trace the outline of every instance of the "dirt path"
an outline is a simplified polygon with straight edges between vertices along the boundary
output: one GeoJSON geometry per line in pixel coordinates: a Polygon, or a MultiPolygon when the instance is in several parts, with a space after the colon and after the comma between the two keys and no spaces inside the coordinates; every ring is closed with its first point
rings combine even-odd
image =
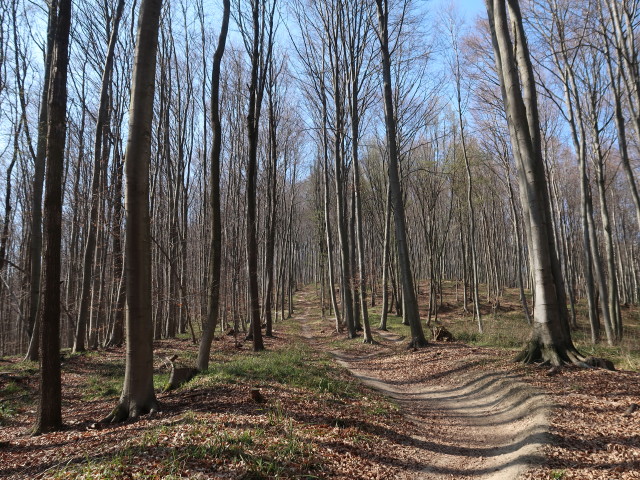
{"type": "MultiPolygon", "coordinates": [[[[331,350],[337,361],[352,372],[358,380],[382,392],[396,401],[403,412],[418,428],[421,433],[412,437],[419,449],[424,452],[427,468],[416,474],[407,474],[412,478],[435,479],[516,479],[531,466],[540,463],[539,449],[547,438],[549,404],[546,398],[521,381],[516,375],[492,371],[491,366],[478,370],[478,365],[486,359],[476,349],[458,344],[432,344],[427,350],[432,350],[428,362],[418,354],[392,354],[387,347],[404,341],[403,337],[381,332],[384,343],[371,354],[348,353],[331,350]]],[[[308,302],[300,302],[304,336],[312,343],[322,348],[322,336],[327,334],[313,320],[314,305],[308,302]]]]}

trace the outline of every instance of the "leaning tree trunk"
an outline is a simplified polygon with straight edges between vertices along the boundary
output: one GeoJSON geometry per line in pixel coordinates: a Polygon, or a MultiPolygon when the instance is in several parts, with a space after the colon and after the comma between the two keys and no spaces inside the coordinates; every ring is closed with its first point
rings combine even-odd
{"type": "Polygon", "coordinates": [[[198,370],[203,371],[208,369],[211,344],[218,319],[219,307],[221,267],[222,259],[222,232],[220,202],[220,165],[222,132],[219,108],[219,97],[220,67],[225,48],[230,14],[230,0],[224,0],[223,18],[217,46],[212,67],[211,108],[213,131],[213,144],[211,154],[210,189],[210,200],[212,220],[212,228],[210,244],[209,273],[208,287],[209,291],[207,310],[207,317],[203,329],[196,366],[198,370]]]}
{"type": "MultiPolygon", "coordinates": [[[[76,333],[73,352],[85,351],[85,338],[87,321],[91,304],[91,286],[93,282],[93,267],[95,259],[98,224],[98,215],[100,196],[101,175],[106,158],[103,158],[103,146],[104,130],[108,128],[109,106],[110,101],[109,94],[114,59],[120,21],[124,7],[124,0],[119,0],[113,19],[113,25],[109,41],[101,83],[99,107],[97,117],[94,144],[94,158],[90,197],[90,213],[88,221],[88,229],[83,260],[83,270],[80,307],[76,325],[76,333]]],[[[94,349],[94,344],[89,346],[94,349]]]]}
{"type": "Polygon", "coordinates": [[[58,10],[53,51],[52,72],[49,100],[49,111],[46,155],[48,162],[46,177],[44,205],[44,256],[42,307],[40,311],[40,394],[34,433],[38,434],[58,430],[62,427],[61,402],[60,338],[61,283],[61,250],[64,160],[66,137],[67,77],[69,42],[71,18],[71,0],[60,0],[58,10]]]}
{"type": "Polygon", "coordinates": [[[397,133],[391,81],[391,71],[388,26],[388,0],[376,0],[378,17],[380,46],[382,59],[383,88],[385,111],[385,120],[389,161],[388,169],[390,190],[394,216],[396,242],[400,275],[402,284],[403,304],[403,313],[410,326],[412,338],[410,343],[410,347],[422,347],[428,344],[420,321],[418,305],[411,268],[406,229],[405,211],[400,183],[398,160],[397,133]]]}
{"type": "Polygon", "coordinates": [[[526,221],[530,226],[531,234],[529,240],[531,267],[534,277],[536,294],[532,334],[528,347],[516,358],[527,363],[540,361],[556,365],[581,362],[583,358],[573,345],[569,328],[563,281],[550,223],[550,206],[543,161],[534,77],[518,0],[507,0],[508,10],[504,0],[485,0],[487,9],[496,61],[513,149],[518,167],[518,178],[526,221]],[[512,27],[518,47],[515,51],[511,33],[512,27]]]}
{"type": "Polygon", "coordinates": [[[122,393],[118,405],[104,421],[115,422],[137,417],[157,410],[157,402],[153,386],[153,331],[152,326],[150,228],[149,201],[149,173],[151,150],[151,128],[152,124],[159,23],[162,0],[143,0],[140,6],[129,116],[129,132],[125,157],[126,194],[125,201],[126,220],[125,241],[126,319],[126,357],[125,376],[122,393]]]}

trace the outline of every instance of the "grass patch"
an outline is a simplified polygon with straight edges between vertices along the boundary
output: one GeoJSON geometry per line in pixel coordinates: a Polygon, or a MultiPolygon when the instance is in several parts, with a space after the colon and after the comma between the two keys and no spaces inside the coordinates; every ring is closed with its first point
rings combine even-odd
{"type": "Polygon", "coordinates": [[[9,424],[12,418],[17,412],[15,408],[15,404],[11,402],[4,403],[0,403],[0,426],[5,426],[9,424]]]}
{"type": "Polygon", "coordinates": [[[203,386],[220,383],[237,383],[246,382],[254,384],[261,384],[278,383],[295,387],[306,389],[319,394],[327,393],[340,397],[353,397],[356,393],[353,387],[350,383],[339,378],[337,368],[333,366],[328,358],[323,357],[300,344],[294,344],[285,350],[271,350],[250,354],[239,354],[228,360],[213,366],[205,375],[197,377],[193,382],[193,386],[203,386]]]}
{"type": "Polygon", "coordinates": [[[36,393],[31,381],[37,376],[38,372],[37,363],[33,362],[23,362],[22,359],[15,358],[14,361],[10,361],[2,365],[3,374],[0,378],[0,426],[5,426],[10,424],[15,416],[32,404],[33,395],[36,393]]]}
{"type": "Polygon", "coordinates": [[[119,394],[122,388],[123,382],[123,375],[115,377],[108,377],[98,374],[94,374],[87,377],[83,390],[83,400],[88,401],[98,400],[113,397],[119,394]]]}

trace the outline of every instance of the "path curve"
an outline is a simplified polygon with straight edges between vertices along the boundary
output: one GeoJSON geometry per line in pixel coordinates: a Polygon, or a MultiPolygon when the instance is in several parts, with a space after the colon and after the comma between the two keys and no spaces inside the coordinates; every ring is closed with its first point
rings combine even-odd
{"type": "MultiPolygon", "coordinates": [[[[372,375],[367,362],[377,356],[353,356],[337,351],[331,351],[337,362],[349,370],[358,380],[390,397],[397,402],[405,416],[417,425],[421,434],[413,437],[418,447],[424,447],[425,455],[432,456],[428,460],[429,467],[418,474],[409,477],[431,480],[450,479],[510,480],[519,478],[526,470],[542,461],[539,451],[542,445],[548,442],[548,419],[550,405],[547,397],[521,380],[518,375],[487,371],[481,372],[465,371],[465,365],[459,365],[460,374],[453,383],[450,379],[436,384],[421,383],[420,380],[397,382],[372,375]]],[[[303,335],[311,341],[315,337],[306,325],[310,316],[306,311],[300,316],[303,320],[303,335]]],[[[385,333],[385,339],[400,341],[404,338],[385,333]]]]}

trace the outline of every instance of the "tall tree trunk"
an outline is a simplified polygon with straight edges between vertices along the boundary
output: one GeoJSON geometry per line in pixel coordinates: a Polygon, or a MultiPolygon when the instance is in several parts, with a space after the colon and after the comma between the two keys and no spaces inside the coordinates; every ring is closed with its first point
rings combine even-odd
{"type": "Polygon", "coordinates": [[[248,157],[246,171],[246,241],[247,271],[250,332],[250,336],[253,342],[253,351],[259,351],[264,350],[260,320],[260,313],[257,263],[258,261],[256,195],[257,181],[257,159],[259,112],[260,107],[257,102],[258,90],[258,73],[260,57],[259,44],[260,37],[259,32],[259,6],[257,0],[252,0],[253,38],[253,47],[251,53],[251,70],[249,90],[249,106],[247,118],[248,150],[248,157]]]}
{"type": "Polygon", "coordinates": [[[323,76],[321,75],[320,84],[322,107],[322,138],[323,160],[323,197],[325,229],[327,248],[328,270],[330,296],[335,317],[336,332],[342,333],[343,327],[343,323],[337,301],[335,288],[333,249],[334,245],[331,232],[330,209],[330,200],[329,191],[330,187],[329,170],[329,163],[327,123],[328,122],[327,109],[327,100],[323,76]]]}
{"type": "Polygon", "coordinates": [[[345,190],[346,176],[343,154],[343,143],[342,139],[344,122],[342,104],[338,74],[338,67],[334,65],[334,98],[336,122],[334,145],[334,176],[336,200],[336,219],[341,258],[341,288],[343,317],[346,324],[348,338],[356,338],[356,328],[354,315],[352,290],[350,285],[351,281],[348,229],[346,214],[346,194],[345,190]]]}
{"type": "Polygon", "coordinates": [[[387,187],[387,197],[385,209],[385,217],[384,240],[382,259],[383,264],[382,293],[383,294],[381,316],[379,329],[386,331],[389,306],[389,293],[387,288],[389,280],[390,260],[389,255],[391,235],[391,197],[389,184],[387,187]]]}
{"type": "Polygon", "coordinates": [[[52,67],[51,89],[49,97],[49,110],[46,155],[48,162],[46,177],[44,208],[44,256],[42,307],[40,311],[40,349],[41,353],[40,366],[40,392],[34,433],[38,434],[58,430],[62,425],[61,402],[60,334],[61,289],[60,285],[61,271],[63,180],[66,137],[67,79],[69,41],[71,21],[71,0],[60,0],[56,22],[52,67]]]}
{"type": "Polygon", "coordinates": [[[410,255],[406,233],[405,211],[399,175],[397,137],[397,131],[391,81],[391,70],[388,27],[389,7],[387,0],[376,0],[379,30],[378,34],[381,48],[385,119],[389,164],[388,168],[390,189],[394,215],[396,242],[403,297],[403,313],[410,326],[412,339],[409,345],[415,348],[426,346],[427,342],[420,320],[418,306],[410,262],[410,255]]]}
{"type": "Polygon", "coordinates": [[[27,319],[27,331],[31,338],[27,354],[25,358],[32,361],[38,360],[39,352],[39,317],[38,312],[41,293],[42,239],[42,198],[45,172],[49,107],[49,96],[52,56],[55,31],[57,20],[58,0],[52,0],[50,5],[47,32],[47,49],[45,58],[43,88],[40,100],[40,107],[38,123],[38,136],[33,181],[31,227],[31,232],[29,249],[30,259],[30,276],[29,315],[27,319]]]}
{"type": "Polygon", "coordinates": [[[541,361],[556,365],[568,362],[579,363],[584,359],[573,345],[569,328],[564,286],[550,223],[550,205],[543,163],[535,82],[518,0],[507,0],[509,16],[504,0],[485,0],[491,31],[497,69],[500,79],[503,100],[508,121],[512,145],[518,167],[518,176],[526,222],[530,225],[531,235],[528,239],[536,290],[532,335],[528,347],[518,356],[518,360],[529,362],[541,361]],[[519,46],[514,50],[514,42],[519,46]]]}
{"type": "Polygon", "coordinates": [[[469,215],[469,240],[471,256],[472,277],[473,283],[472,288],[474,307],[474,313],[477,323],[479,332],[483,333],[482,315],[480,310],[479,289],[478,257],[476,244],[477,242],[476,236],[475,213],[473,201],[472,178],[470,163],[466,146],[466,141],[464,131],[464,123],[462,118],[461,105],[461,98],[460,87],[458,87],[458,105],[459,121],[461,132],[461,140],[467,178],[467,207],[469,215]]]}
{"type": "Polygon", "coordinates": [[[122,165],[119,149],[116,149],[114,171],[112,183],[114,184],[114,209],[112,225],[112,233],[113,239],[112,254],[114,258],[113,279],[117,284],[116,302],[114,316],[114,322],[110,337],[107,346],[121,346],[124,340],[124,320],[126,304],[126,283],[123,275],[124,271],[124,258],[122,248],[122,238],[121,225],[123,213],[122,197],[123,183],[123,177],[122,165]]]}
{"type": "Polygon", "coordinates": [[[220,82],[220,67],[226,44],[230,13],[230,0],[224,0],[224,7],[221,28],[212,66],[211,111],[213,130],[213,143],[211,153],[210,178],[210,185],[211,231],[209,261],[208,300],[206,321],[203,326],[196,366],[200,372],[208,369],[211,344],[218,319],[219,309],[221,267],[222,261],[222,230],[220,196],[220,173],[222,130],[220,116],[219,98],[220,82]]]}
{"type": "Polygon", "coordinates": [[[268,121],[269,141],[267,173],[267,203],[265,259],[265,278],[264,311],[265,335],[269,337],[273,336],[273,320],[272,316],[273,302],[274,270],[275,243],[277,214],[277,172],[278,150],[278,100],[276,96],[278,92],[278,78],[279,74],[272,63],[269,67],[268,108],[268,121]]]}
{"type": "Polygon", "coordinates": [[[248,154],[246,172],[246,242],[249,308],[249,315],[254,352],[264,350],[264,346],[260,321],[260,311],[258,277],[257,209],[256,202],[258,159],[259,123],[266,78],[266,70],[271,62],[274,30],[273,25],[275,6],[275,1],[270,5],[263,4],[257,0],[251,0],[251,15],[252,27],[250,31],[245,33],[251,59],[251,68],[249,88],[249,103],[246,121],[248,141],[248,154]]]}
{"type": "Polygon", "coordinates": [[[126,212],[125,257],[125,271],[127,304],[126,315],[126,359],[124,383],[119,403],[104,421],[115,422],[138,417],[144,414],[156,411],[158,406],[153,385],[153,343],[151,289],[151,269],[149,195],[149,172],[151,152],[151,129],[152,125],[159,23],[163,0],[142,0],[140,5],[129,117],[129,131],[125,159],[126,190],[125,205],[126,212]]]}

